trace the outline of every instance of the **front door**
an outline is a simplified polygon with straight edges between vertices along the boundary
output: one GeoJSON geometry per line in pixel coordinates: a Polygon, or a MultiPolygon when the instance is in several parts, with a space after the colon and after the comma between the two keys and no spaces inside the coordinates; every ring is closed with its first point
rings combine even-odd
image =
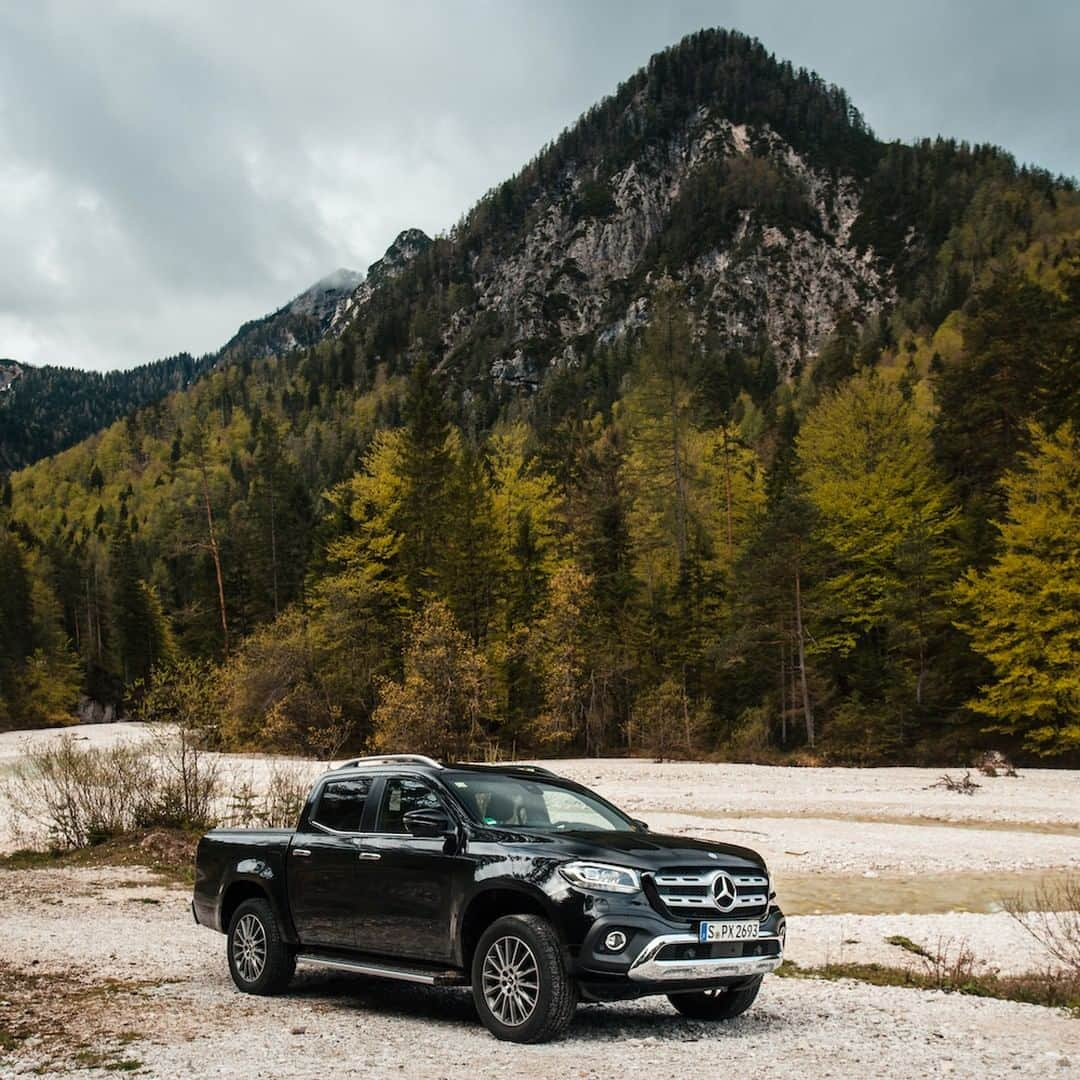
{"type": "Polygon", "coordinates": [[[445,851],[446,839],[411,836],[405,829],[404,817],[409,811],[421,809],[446,809],[441,796],[425,781],[417,777],[386,777],[380,788],[378,811],[370,834],[362,839],[364,852],[375,857],[363,861],[364,895],[371,900],[366,912],[356,923],[357,949],[392,956],[449,961],[453,954],[450,929],[451,882],[455,873],[464,872],[464,860],[445,851]]]}

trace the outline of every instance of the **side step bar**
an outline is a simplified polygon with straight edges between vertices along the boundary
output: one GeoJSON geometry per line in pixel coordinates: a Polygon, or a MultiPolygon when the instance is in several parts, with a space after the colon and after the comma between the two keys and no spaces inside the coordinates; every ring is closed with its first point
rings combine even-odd
{"type": "Polygon", "coordinates": [[[300,953],[297,957],[297,963],[314,965],[347,972],[433,986],[458,986],[467,984],[464,973],[453,969],[441,970],[428,970],[346,957],[329,956],[312,953],[300,953]]]}

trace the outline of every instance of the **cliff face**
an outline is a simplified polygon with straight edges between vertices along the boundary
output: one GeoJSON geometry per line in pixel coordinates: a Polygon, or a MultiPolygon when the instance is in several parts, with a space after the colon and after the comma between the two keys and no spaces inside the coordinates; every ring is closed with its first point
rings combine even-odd
{"type": "Polygon", "coordinates": [[[607,341],[634,330],[648,319],[650,291],[665,272],[684,282],[698,303],[700,331],[713,330],[725,346],[745,351],[767,345],[784,375],[813,353],[844,310],[868,317],[891,297],[890,275],[869,250],[860,250],[852,243],[851,228],[859,213],[858,184],[852,176],[833,177],[814,167],[773,131],[734,124],[703,107],[683,134],[617,171],[595,196],[596,170],[569,169],[550,192],[535,224],[506,257],[483,269],[476,258],[475,303],[452,314],[441,335],[448,356],[467,346],[470,335],[486,314],[509,326],[513,346],[491,364],[490,376],[499,381],[535,386],[548,365],[575,362],[581,339],[592,335],[607,341]],[[733,168],[772,183],[777,177],[802,199],[805,224],[792,224],[791,215],[753,204],[736,208],[732,235],[717,243],[702,233],[681,245],[682,261],[666,258],[666,235],[691,183],[709,172],[730,172],[733,168]],[[581,212],[586,194],[600,204],[600,213],[581,212]]]}
{"type": "Polygon", "coordinates": [[[668,276],[683,284],[700,334],[715,348],[771,356],[783,378],[813,357],[843,313],[860,324],[891,302],[897,294],[894,269],[854,227],[865,214],[864,196],[881,148],[840,91],[776,61],[749,39],[707,31],[659,55],[512,178],[488,194],[449,235],[430,241],[414,229],[402,234],[337,310],[329,327],[334,335],[351,335],[380,360],[392,340],[406,360],[426,354],[442,372],[484,393],[483,383],[498,394],[534,390],[552,367],[584,363],[593,347],[635,334],[649,318],[652,292],[668,276]]]}

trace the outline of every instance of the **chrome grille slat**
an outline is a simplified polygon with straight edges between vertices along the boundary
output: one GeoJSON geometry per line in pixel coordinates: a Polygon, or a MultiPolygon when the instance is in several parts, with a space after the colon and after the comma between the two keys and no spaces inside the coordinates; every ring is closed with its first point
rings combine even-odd
{"type": "MultiPolygon", "coordinates": [[[[701,896],[682,896],[676,895],[670,896],[660,895],[666,906],[672,907],[676,906],[683,907],[700,907],[705,906],[701,896]]],[[[751,907],[766,904],[767,896],[763,894],[750,894],[737,897],[735,903],[735,907],[751,907]]]]}
{"type": "Polygon", "coordinates": [[[769,878],[761,873],[749,873],[719,866],[697,868],[683,868],[653,873],[651,877],[658,898],[665,908],[682,918],[694,918],[711,919],[736,916],[764,915],[768,908],[769,878]],[[731,908],[722,909],[717,907],[713,899],[713,880],[721,873],[726,873],[735,885],[736,895],[731,908]]]}

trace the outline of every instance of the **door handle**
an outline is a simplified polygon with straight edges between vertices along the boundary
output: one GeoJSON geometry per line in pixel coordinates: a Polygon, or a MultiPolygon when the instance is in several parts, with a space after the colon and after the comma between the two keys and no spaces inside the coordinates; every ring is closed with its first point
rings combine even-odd
{"type": "Polygon", "coordinates": [[[307,857],[311,855],[310,849],[296,848],[292,850],[292,854],[296,856],[307,857]]]}
{"type": "Polygon", "coordinates": [[[381,854],[374,852],[360,852],[357,857],[362,860],[368,860],[375,861],[381,859],[381,854]]]}

